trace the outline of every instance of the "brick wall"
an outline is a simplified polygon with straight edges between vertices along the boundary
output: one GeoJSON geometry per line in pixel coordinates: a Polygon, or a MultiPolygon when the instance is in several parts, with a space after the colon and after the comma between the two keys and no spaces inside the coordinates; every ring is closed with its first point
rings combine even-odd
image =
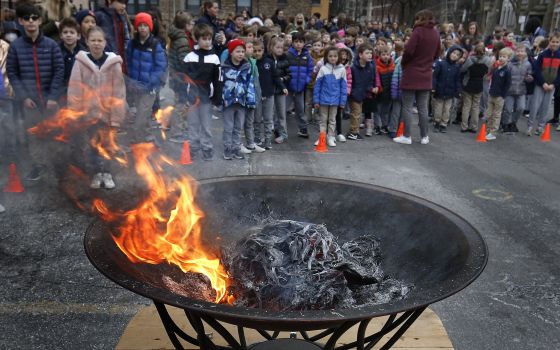
{"type": "MultiPolygon", "coordinates": [[[[257,15],[260,13],[268,17],[272,16],[277,8],[284,8],[285,16],[290,17],[294,16],[298,13],[302,13],[306,16],[311,16],[311,0],[287,0],[284,5],[279,5],[277,0],[252,0],[252,14],[257,15]]],[[[236,0],[221,0],[221,12],[224,14],[236,12],[236,0]]]]}

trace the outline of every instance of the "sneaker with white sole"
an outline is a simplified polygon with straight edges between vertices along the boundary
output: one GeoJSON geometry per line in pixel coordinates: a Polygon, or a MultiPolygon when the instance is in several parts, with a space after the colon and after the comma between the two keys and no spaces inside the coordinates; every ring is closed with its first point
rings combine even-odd
{"type": "Polygon", "coordinates": [[[99,189],[103,180],[102,175],[102,173],[98,173],[93,176],[92,181],[90,184],[90,188],[95,189],[99,189]]]}
{"type": "Polygon", "coordinates": [[[338,134],[336,138],[337,141],[340,142],[346,142],[346,137],[342,134],[338,134]]]}
{"type": "Polygon", "coordinates": [[[485,139],[489,141],[494,140],[496,140],[496,136],[491,133],[490,133],[486,135],[485,139]]]}
{"type": "Polygon", "coordinates": [[[274,139],[275,143],[280,144],[281,144],[285,141],[283,137],[281,136],[278,137],[274,139]]]}
{"type": "Polygon", "coordinates": [[[262,153],[266,151],[265,148],[262,147],[257,144],[251,144],[253,145],[249,145],[247,148],[253,152],[260,153],[262,153]]]}
{"type": "Polygon", "coordinates": [[[113,180],[112,175],[109,173],[103,173],[102,176],[103,186],[104,184],[105,189],[111,189],[115,188],[115,184],[113,180]]]}
{"type": "Polygon", "coordinates": [[[330,147],[336,147],[335,137],[334,136],[330,136],[328,137],[327,138],[327,145],[330,147]]]}
{"type": "Polygon", "coordinates": [[[404,135],[402,136],[401,136],[394,138],[393,139],[394,142],[402,144],[408,144],[408,145],[412,144],[412,140],[411,137],[405,137],[404,135]]]}
{"type": "Polygon", "coordinates": [[[242,143],[240,147],[240,152],[243,154],[251,154],[252,152],[251,150],[246,147],[245,147],[242,143]]]}
{"type": "Polygon", "coordinates": [[[528,136],[532,136],[532,129],[533,131],[532,127],[529,127],[527,130],[526,135],[528,136]]]}
{"type": "Polygon", "coordinates": [[[560,131],[560,125],[559,123],[556,129],[556,131],[560,131]]]}
{"type": "Polygon", "coordinates": [[[426,137],[422,137],[421,140],[421,144],[425,145],[428,144],[429,144],[430,140],[429,141],[429,136],[424,136],[426,137]]]}
{"type": "Polygon", "coordinates": [[[318,139],[314,142],[314,146],[318,146],[319,144],[319,139],[318,139]]]}

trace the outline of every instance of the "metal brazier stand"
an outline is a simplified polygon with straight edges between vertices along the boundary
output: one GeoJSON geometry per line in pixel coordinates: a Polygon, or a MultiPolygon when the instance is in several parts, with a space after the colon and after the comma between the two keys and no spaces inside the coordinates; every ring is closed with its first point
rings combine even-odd
{"type": "Polygon", "coordinates": [[[186,286],[181,291],[168,287],[170,279],[180,284],[182,274],[178,268],[165,264],[155,265],[131,263],[115,244],[107,227],[101,222],[94,223],[87,231],[84,241],[86,253],[94,266],[107,277],[123,287],[153,300],[170,339],[177,349],[183,349],[179,338],[203,349],[330,349],[370,349],[377,344],[388,350],[418,318],[428,305],[453,295],[472,283],[482,272],[487,262],[487,247],[479,233],[463,219],[448,210],[428,201],[408,194],[371,185],[341,180],[295,176],[244,176],[202,180],[198,188],[197,203],[205,213],[202,225],[207,247],[218,246],[236,241],[266,218],[287,219],[325,224],[343,242],[364,234],[373,234],[379,239],[383,258],[382,266],[385,272],[414,286],[406,298],[389,303],[370,306],[331,310],[274,311],[217,304],[197,299],[200,294],[186,286]],[[196,334],[189,335],[177,325],[168,312],[166,305],[182,308],[196,334]],[[338,339],[357,324],[356,341],[336,347],[338,339]],[[389,316],[383,326],[372,334],[365,334],[372,318],[389,316]],[[256,330],[263,338],[263,343],[247,344],[245,333],[247,328],[256,330]],[[215,345],[210,334],[216,332],[228,343],[228,347],[215,345]],[[221,323],[227,323],[237,326],[237,335],[231,334],[221,323]],[[280,332],[290,332],[290,339],[278,339],[280,332]],[[394,331],[393,335],[381,345],[385,336],[394,331]],[[318,334],[311,336],[308,331],[320,330],[318,334]]]}

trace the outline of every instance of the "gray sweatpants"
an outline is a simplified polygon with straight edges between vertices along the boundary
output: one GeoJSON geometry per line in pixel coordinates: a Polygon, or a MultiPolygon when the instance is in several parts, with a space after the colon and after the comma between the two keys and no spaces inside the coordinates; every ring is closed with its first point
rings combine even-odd
{"type": "Polygon", "coordinates": [[[190,107],[187,113],[187,120],[189,124],[188,135],[191,150],[195,152],[201,149],[204,150],[212,150],[213,148],[211,128],[211,105],[208,101],[207,103],[199,103],[198,105],[190,107]]]}
{"type": "Polygon", "coordinates": [[[275,112],[274,117],[274,125],[275,129],[284,140],[287,140],[288,138],[286,119],[286,96],[282,94],[275,94],[274,97],[274,108],[275,112]]]}
{"type": "Polygon", "coordinates": [[[393,100],[392,104],[392,108],[390,118],[388,125],[388,131],[396,133],[398,130],[399,124],[401,119],[402,109],[402,104],[401,100],[393,100]]]}
{"type": "Polygon", "coordinates": [[[404,136],[409,137],[411,136],[411,128],[412,122],[414,101],[416,101],[418,112],[421,137],[428,136],[428,104],[430,96],[430,90],[402,90],[402,109],[404,125],[404,136]]]}
{"type": "Polygon", "coordinates": [[[234,152],[239,150],[241,145],[241,129],[243,128],[244,122],[245,117],[247,109],[239,104],[235,104],[224,109],[223,116],[224,120],[223,135],[223,140],[224,150],[228,149],[234,152]]]}
{"type": "Polygon", "coordinates": [[[298,129],[306,129],[308,124],[307,117],[304,110],[305,108],[305,99],[304,92],[300,92],[298,93],[294,92],[290,92],[290,95],[293,100],[295,109],[295,114],[298,126],[298,129]]]}
{"type": "Polygon", "coordinates": [[[141,143],[147,141],[148,136],[151,134],[150,123],[152,112],[152,107],[157,96],[148,92],[133,91],[130,97],[132,99],[133,103],[137,110],[133,126],[132,135],[132,143],[141,143]]]}
{"type": "Polygon", "coordinates": [[[262,141],[272,141],[272,134],[274,126],[274,95],[269,97],[263,97],[260,103],[258,103],[255,115],[254,132],[255,137],[262,141]]]}
{"type": "Polygon", "coordinates": [[[525,109],[526,105],[526,95],[518,95],[514,96],[508,96],[505,98],[503,114],[502,115],[502,122],[501,120],[502,125],[514,123],[515,124],[519,120],[525,109]]]}
{"type": "Polygon", "coordinates": [[[544,90],[541,86],[535,86],[534,93],[533,92],[530,108],[530,115],[528,121],[528,127],[533,127],[536,121],[538,128],[544,128],[546,123],[548,119],[546,115],[550,107],[551,101],[554,94],[554,88],[552,91],[546,92],[544,90]]]}

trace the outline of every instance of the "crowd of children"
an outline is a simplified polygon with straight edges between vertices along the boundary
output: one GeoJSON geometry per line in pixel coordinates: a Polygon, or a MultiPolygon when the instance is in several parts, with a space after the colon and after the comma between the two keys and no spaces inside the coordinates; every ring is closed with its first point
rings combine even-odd
{"type": "MultiPolygon", "coordinates": [[[[32,3],[22,0],[17,4],[15,26],[4,20],[0,48],[3,83],[0,87],[0,120],[3,130],[12,130],[16,114],[7,111],[20,110],[26,130],[63,107],[86,112],[88,117],[98,120],[83,130],[82,148],[92,177],[91,188],[115,188],[108,164],[87,141],[104,129],[131,134],[131,143],[152,142],[153,111],[159,106],[159,91],[167,82],[175,94],[175,110],[171,123],[170,142],[190,143],[191,157],[211,160],[215,158],[211,124],[213,115],[223,115],[223,159],[244,159],[246,154],[269,151],[276,144],[288,142],[287,115],[294,115],[299,137],[310,138],[310,124],[326,134],[328,147],[350,140],[363,140],[362,136],[387,135],[398,143],[409,144],[413,102],[420,116],[422,144],[429,143],[427,117],[428,104],[435,132],[445,133],[451,123],[460,124],[461,132],[479,132],[480,117],[488,122],[487,140],[494,140],[500,132],[515,133],[522,115],[528,112],[526,135],[541,134],[549,118],[548,109],[560,83],[560,35],[555,33],[546,38],[532,34],[543,34],[541,28],[525,38],[497,29],[491,37],[484,39],[472,22],[465,33],[445,23],[437,28],[425,10],[412,28],[401,30],[397,23],[384,30],[372,24],[341,23],[337,18],[322,22],[315,14],[309,22],[299,13],[290,24],[279,10],[272,18],[249,18],[247,12],[233,16],[225,28],[218,17],[218,3],[204,2],[200,19],[184,11],[178,12],[164,35],[157,13],[137,13],[131,23],[126,12],[126,0],[106,0],[106,6],[96,11],[84,10],[58,22],[59,43],[43,35],[41,28],[43,13],[32,3]],[[434,47],[422,47],[420,35],[440,37],[434,47]],[[402,121],[405,125],[405,135],[396,135],[402,121]],[[422,81],[410,82],[414,69],[422,81]],[[349,118],[349,129],[344,133],[342,123],[349,118]],[[131,126],[125,125],[125,119],[132,119],[131,126]]],[[[46,148],[31,135],[28,140],[33,165],[26,179],[37,180],[45,170],[46,148]]],[[[560,98],[556,97],[553,122],[558,122],[560,98]]]]}

